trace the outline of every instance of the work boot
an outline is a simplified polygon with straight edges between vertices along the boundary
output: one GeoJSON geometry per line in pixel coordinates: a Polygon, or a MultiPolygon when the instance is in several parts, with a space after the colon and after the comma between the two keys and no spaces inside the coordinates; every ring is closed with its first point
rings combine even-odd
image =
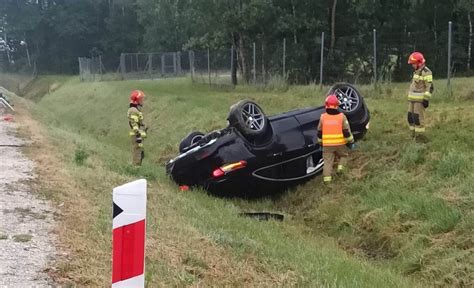
{"type": "Polygon", "coordinates": [[[344,172],[345,168],[343,165],[339,164],[337,167],[336,173],[338,174],[342,174],[344,172]]]}

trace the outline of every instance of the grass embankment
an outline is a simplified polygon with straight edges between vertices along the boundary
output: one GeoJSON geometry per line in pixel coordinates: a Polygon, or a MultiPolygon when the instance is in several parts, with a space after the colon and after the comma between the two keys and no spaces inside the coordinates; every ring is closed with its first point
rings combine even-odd
{"type": "Polygon", "coordinates": [[[22,90],[33,78],[31,75],[22,75],[7,73],[0,72],[0,86],[1,86],[10,91],[19,94],[22,90]]]}
{"type": "Polygon", "coordinates": [[[454,95],[448,99],[446,91],[438,90],[428,112],[428,137],[432,140],[426,144],[415,143],[410,139],[406,123],[405,84],[382,86],[377,93],[370,87],[361,87],[372,112],[371,130],[354,154],[350,172],[331,187],[321,187],[319,176],[305,185],[278,197],[253,201],[219,199],[208,196],[202,191],[180,192],[165,176],[163,165],[166,160],[174,156],[180,139],[191,130],[213,130],[224,126],[229,106],[243,98],[255,99],[270,114],[322,103],[325,93],[314,86],[296,87],[284,92],[263,92],[244,87],[229,91],[214,91],[205,86],[193,86],[184,80],[81,83],[73,77],[55,91],[30,106],[34,116],[42,122],[65,165],[65,170],[75,182],[66,189],[61,189],[56,185],[45,185],[43,191],[58,202],[64,202],[64,226],[61,230],[61,239],[72,252],[73,258],[62,263],[60,275],[80,284],[106,286],[110,280],[111,188],[142,175],[149,179],[147,260],[147,280],[150,287],[174,285],[265,286],[412,287],[416,284],[466,286],[473,285],[473,215],[472,188],[474,184],[473,165],[473,79],[455,79],[454,95]],[[126,110],[129,90],[140,88],[147,94],[145,116],[150,126],[145,164],[139,171],[127,164],[130,158],[126,110]],[[283,223],[262,223],[237,217],[240,209],[283,211],[288,216],[283,223]]]}

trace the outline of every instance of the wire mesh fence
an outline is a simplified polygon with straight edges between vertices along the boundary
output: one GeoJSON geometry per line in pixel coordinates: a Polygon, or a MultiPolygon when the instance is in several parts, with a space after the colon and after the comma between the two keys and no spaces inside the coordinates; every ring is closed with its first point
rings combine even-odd
{"type": "Polygon", "coordinates": [[[31,60],[28,52],[28,57],[18,57],[18,53],[19,51],[8,46],[4,42],[0,44],[0,86],[18,95],[22,95],[25,89],[36,77],[37,73],[35,61],[31,60]]]}
{"type": "Polygon", "coordinates": [[[151,79],[169,77],[190,77],[194,82],[219,85],[234,85],[238,84],[267,85],[280,81],[290,84],[307,84],[311,83],[326,84],[343,81],[354,83],[371,83],[410,80],[412,67],[407,64],[407,56],[414,51],[421,51],[427,59],[427,66],[432,69],[436,78],[446,78],[450,72],[452,76],[473,75],[471,48],[473,35],[469,32],[470,27],[454,24],[451,29],[427,31],[383,31],[369,30],[365,33],[354,35],[338,35],[334,40],[326,33],[313,37],[311,41],[294,37],[278,39],[246,39],[240,42],[238,47],[225,47],[221,49],[212,49],[154,53],[122,53],[119,58],[104,65],[101,59],[80,60],[81,80],[88,81],[115,79],[151,79]]]}
{"type": "Polygon", "coordinates": [[[192,70],[191,78],[195,82],[207,84],[222,85],[233,85],[232,74],[233,66],[237,64],[235,57],[235,51],[232,49],[212,50],[206,50],[192,51],[191,53],[193,62],[191,62],[192,70]]]}
{"type": "Polygon", "coordinates": [[[103,66],[101,57],[100,56],[98,57],[93,57],[89,58],[81,57],[78,58],[79,66],[79,72],[80,80],[83,81],[91,81],[102,80],[101,76],[103,75],[102,70],[103,72],[103,66]]]}
{"type": "Polygon", "coordinates": [[[152,79],[170,77],[182,77],[190,73],[191,69],[190,63],[189,52],[184,52],[148,53],[122,53],[116,62],[109,59],[105,63],[100,56],[89,58],[79,57],[79,73],[81,81],[94,81],[140,79],[152,79]]]}
{"type": "Polygon", "coordinates": [[[190,72],[189,57],[188,52],[166,52],[164,53],[122,53],[120,59],[120,75],[122,79],[149,79],[169,77],[182,77],[190,72]]]}

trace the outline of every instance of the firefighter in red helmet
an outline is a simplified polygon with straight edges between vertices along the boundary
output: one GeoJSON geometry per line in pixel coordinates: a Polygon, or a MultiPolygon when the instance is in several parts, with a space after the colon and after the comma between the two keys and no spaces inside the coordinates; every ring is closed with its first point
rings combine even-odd
{"type": "Polygon", "coordinates": [[[432,71],[424,65],[426,61],[422,53],[418,52],[413,52],[409,57],[408,64],[412,65],[414,72],[411,84],[408,93],[408,113],[407,118],[410,130],[412,131],[412,136],[422,140],[427,138],[424,137],[425,127],[425,109],[428,108],[430,99],[433,91],[433,86],[432,82],[433,80],[432,71]]]}
{"type": "Polygon", "coordinates": [[[129,108],[127,113],[130,130],[129,134],[131,138],[132,152],[132,164],[135,166],[141,166],[144,156],[144,148],[143,143],[146,136],[147,128],[144,122],[142,111],[143,103],[145,95],[142,91],[138,90],[133,90],[130,95],[130,101],[129,108]]]}
{"type": "Polygon", "coordinates": [[[337,163],[337,172],[341,172],[344,170],[348,160],[349,150],[354,147],[354,139],[350,129],[349,123],[345,115],[338,110],[340,103],[336,95],[329,95],[326,99],[325,104],[326,112],[321,115],[317,130],[317,138],[320,145],[322,145],[324,165],[323,168],[323,179],[324,183],[330,183],[332,180],[332,174],[333,166],[336,161],[336,157],[340,159],[337,163]]]}

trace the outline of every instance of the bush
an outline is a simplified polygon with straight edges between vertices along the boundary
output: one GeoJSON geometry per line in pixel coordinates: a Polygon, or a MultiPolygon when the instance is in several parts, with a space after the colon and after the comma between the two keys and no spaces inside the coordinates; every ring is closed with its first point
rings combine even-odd
{"type": "Polygon", "coordinates": [[[76,148],[75,153],[74,160],[76,164],[80,166],[84,165],[84,164],[89,156],[89,154],[82,148],[76,148]]]}

